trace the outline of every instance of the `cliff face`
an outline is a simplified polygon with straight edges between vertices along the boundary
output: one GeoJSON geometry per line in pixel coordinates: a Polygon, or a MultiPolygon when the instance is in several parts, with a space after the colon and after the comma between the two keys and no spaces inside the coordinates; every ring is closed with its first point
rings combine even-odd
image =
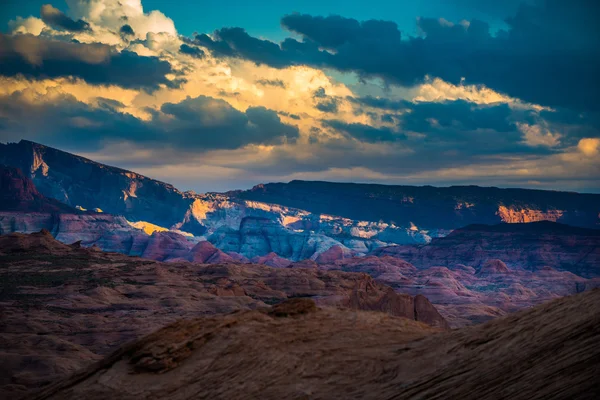
{"type": "Polygon", "coordinates": [[[311,212],[337,215],[356,220],[392,222],[399,226],[409,227],[413,224],[420,229],[454,229],[474,223],[493,224],[501,222],[530,222],[546,220],[577,226],[592,228],[600,228],[600,195],[565,192],[521,189],[501,189],[492,187],[458,186],[443,188],[428,186],[404,186],[298,181],[287,183],[275,183],[259,185],[250,190],[234,193],[239,198],[278,204],[289,207],[304,209],[311,212]]]}
{"type": "Polygon", "coordinates": [[[19,143],[0,144],[0,163],[20,168],[33,182],[41,194],[53,198],[73,207],[79,206],[89,210],[100,207],[106,213],[122,215],[133,221],[149,221],[162,226],[171,226],[181,221],[193,199],[187,197],[171,185],[151,179],[132,172],[94,162],[88,159],[22,139],[19,143]]]}
{"type": "Polygon", "coordinates": [[[0,164],[0,210],[4,211],[23,212],[68,212],[77,213],[76,209],[68,206],[56,200],[43,196],[37,189],[31,180],[26,178],[20,169],[0,164]]]}

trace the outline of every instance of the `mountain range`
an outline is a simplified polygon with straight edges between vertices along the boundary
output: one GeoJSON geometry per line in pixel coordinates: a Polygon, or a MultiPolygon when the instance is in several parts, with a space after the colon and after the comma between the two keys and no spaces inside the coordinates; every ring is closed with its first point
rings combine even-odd
{"type": "Polygon", "coordinates": [[[378,281],[404,293],[428,296],[453,327],[483,321],[557,297],[581,292],[600,285],[600,230],[589,228],[598,227],[600,195],[547,191],[469,187],[436,188],[293,181],[287,184],[264,184],[247,191],[199,194],[179,191],[171,185],[32,142],[0,145],[0,162],[10,166],[0,167],[0,184],[3,190],[0,206],[0,234],[15,232],[32,233],[45,229],[64,244],[80,242],[82,246],[165,262],[261,264],[277,268],[310,268],[368,273],[378,281]]]}

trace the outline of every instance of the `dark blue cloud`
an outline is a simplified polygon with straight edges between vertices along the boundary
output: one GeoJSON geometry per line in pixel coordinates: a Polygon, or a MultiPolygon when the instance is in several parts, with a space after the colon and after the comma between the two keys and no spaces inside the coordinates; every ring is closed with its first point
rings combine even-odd
{"type": "Polygon", "coordinates": [[[223,149],[235,149],[252,144],[277,144],[295,141],[299,135],[297,127],[283,123],[276,112],[262,107],[250,107],[244,112],[237,110],[223,100],[202,96],[186,99],[178,103],[165,103],[160,110],[146,109],[152,117],[147,121],[141,120],[123,111],[124,104],[111,99],[97,98],[98,106],[94,107],[79,101],[71,95],[61,95],[49,102],[32,103],[24,93],[18,91],[10,95],[0,97],[0,119],[4,121],[0,129],[0,137],[14,140],[23,137],[59,146],[75,147],[86,151],[100,148],[107,142],[129,142],[146,149],[172,149],[184,153],[223,149]]]}
{"type": "Polygon", "coordinates": [[[36,78],[77,77],[93,84],[107,85],[112,84],[128,88],[155,90],[162,84],[171,87],[177,86],[177,82],[170,81],[165,76],[173,72],[170,64],[155,57],[140,56],[135,53],[127,51],[119,52],[109,46],[98,44],[88,44],[60,41],[29,35],[22,35],[10,36],[0,34],[0,75],[9,76],[15,76],[19,75],[36,78]]]}
{"type": "Polygon", "coordinates": [[[179,50],[180,53],[189,55],[196,58],[202,58],[205,56],[205,52],[199,48],[194,46],[186,45],[188,44],[182,43],[179,50]]]}
{"type": "Polygon", "coordinates": [[[48,4],[46,4],[41,7],[40,15],[41,13],[41,19],[47,24],[57,29],[74,32],[91,31],[90,24],[80,19],[76,21],[68,17],[61,11],[48,4]]]}
{"type": "Polygon", "coordinates": [[[347,135],[362,142],[372,143],[383,142],[392,142],[406,139],[406,135],[385,127],[380,128],[376,128],[372,126],[358,123],[348,123],[337,120],[325,120],[323,124],[347,135]]]}
{"type": "Polygon", "coordinates": [[[427,132],[434,126],[441,128],[450,128],[464,130],[490,129],[499,132],[507,132],[512,131],[516,128],[514,124],[507,119],[511,114],[511,110],[507,104],[503,104],[491,106],[482,106],[462,100],[439,102],[420,102],[414,103],[407,113],[402,115],[403,127],[404,129],[417,132],[427,132]]]}
{"type": "Polygon", "coordinates": [[[210,149],[234,149],[250,144],[277,144],[286,141],[294,141],[299,135],[297,127],[282,123],[276,112],[262,107],[250,107],[244,112],[239,111],[223,100],[203,96],[189,98],[179,103],[166,103],[161,108],[162,112],[175,118],[168,123],[168,128],[170,132],[169,141],[179,147],[184,147],[210,149]]]}
{"type": "Polygon", "coordinates": [[[523,4],[512,18],[506,19],[509,29],[492,35],[486,22],[475,20],[462,24],[451,24],[442,20],[430,18],[419,18],[418,25],[420,36],[403,39],[400,31],[394,22],[377,20],[359,21],[338,16],[318,17],[302,14],[287,15],[281,21],[283,27],[301,36],[302,41],[289,38],[278,44],[252,37],[240,28],[226,28],[215,32],[214,41],[204,34],[196,39],[217,55],[243,58],[278,68],[292,65],[303,64],[356,72],[362,77],[379,77],[390,83],[408,86],[422,82],[426,76],[439,77],[452,83],[459,83],[463,77],[467,83],[484,84],[493,89],[524,100],[545,105],[585,110],[600,110],[600,100],[593,89],[600,86],[600,26],[598,19],[600,4],[591,0],[544,0],[537,5],[523,4]]]}
{"type": "Polygon", "coordinates": [[[121,27],[119,31],[122,37],[123,36],[134,36],[135,34],[135,33],[133,29],[130,25],[126,24],[122,26],[121,27]]]}

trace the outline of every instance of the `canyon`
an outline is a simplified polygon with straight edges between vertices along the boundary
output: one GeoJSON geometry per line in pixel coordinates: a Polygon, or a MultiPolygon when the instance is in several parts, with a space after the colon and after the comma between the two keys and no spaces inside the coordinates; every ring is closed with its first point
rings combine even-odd
{"type": "MultiPolygon", "coordinates": [[[[555,223],[549,209],[568,209],[562,202],[566,198],[575,209],[562,215],[590,216],[598,203],[590,203],[587,199],[600,196],[558,192],[543,192],[542,200],[538,191],[467,187],[438,188],[299,182],[260,185],[249,191],[200,194],[179,191],[170,185],[31,142],[1,145],[0,158],[26,168],[24,173],[16,167],[0,166],[0,184],[3,189],[0,205],[0,235],[13,232],[32,233],[45,229],[60,242],[169,263],[261,264],[276,268],[309,268],[322,271],[337,270],[370,274],[376,281],[413,296],[424,295],[432,301],[453,328],[478,323],[559,297],[574,294],[600,286],[600,230],[555,223]],[[502,223],[504,213],[485,213],[486,206],[501,211],[523,203],[525,194],[541,211],[550,221],[502,223]],[[386,218],[388,202],[394,203],[399,217],[412,210],[414,217],[405,228],[386,218]],[[427,226],[427,219],[417,219],[427,211],[441,213],[434,227],[427,226]],[[497,224],[476,224],[455,228],[459,221],[481,220],[497,224]],[[334,205],[331,188],[341,191],[334,205]],[[322,213],[337,211],[342,215],[335,216],[322,213]],[[429,228],[420,230],[413,221],[429,228]],[[452,203],[452,211],[443,211],[452,203]],[[284,205],[267,202],[280,201],[284,205]]],[[[579,225],[595,226],[594,218],[585,221],[580,218],[579,225]]]]}

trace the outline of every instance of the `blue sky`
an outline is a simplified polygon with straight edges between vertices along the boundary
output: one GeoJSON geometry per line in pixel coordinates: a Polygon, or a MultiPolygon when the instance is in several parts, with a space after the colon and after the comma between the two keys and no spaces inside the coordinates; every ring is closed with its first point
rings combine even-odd
{"type": "Polygon", "coordinates": [[[436,185],[471,184],[600,192],[600,101],[596,95],[600,82],[600,26],[597,22],[599,5],[594,0],[493,0],[252,1],[67,0],[54,2],[6,0],[0,11],[0,140],[4,142],[28,139],[151,176],[197,192],[247,188],[259,183],[297,179],[436,185]]]}

